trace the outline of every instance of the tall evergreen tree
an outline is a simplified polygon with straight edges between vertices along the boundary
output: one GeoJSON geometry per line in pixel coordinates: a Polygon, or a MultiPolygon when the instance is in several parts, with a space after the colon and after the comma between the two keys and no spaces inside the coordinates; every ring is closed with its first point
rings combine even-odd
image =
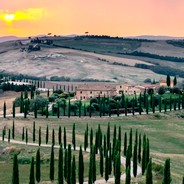
{"type": "Polygon", "coordinates": [[[104,157],[105,157],[107,146],[106,139],[106,135],[104,135],[104,141],[103,145],[104,151],[104,157]]]}
{"type": "Polygon", "coordinates": [[[101,145],[100,150],[100,174],[102,178],[103,176],[103,171],[104,165],[103,167],[104,163],[103,160],[104,160],[103,156],[104,152],[103,154],[103,149],[101,145]]]}
{"type": "Polygon", "coordinates": [[[15,113],[16,115],[15,108],[15,102],[13,102],[12,113],[13,111],[13,118],[15,118],[15,113]]]}
{"type": "Polygon", "coordinates": [[[109,167],[108,169],[109,165],[108,152],[108,150],[106,150],[105,161],[105,177],[106,183],[108,181],[109,177],[109,167]]]}
{"type": "Polygon", "coordinates": [[[6,118],[6,102],[4,102],[3,111],[3,117],[6,118]]]}
{"type": "Polygon", "coordinates": [[[46,144],[48,144],[49,136],[49,129],[47,124],[46,133],[46,144]]]}
{"type": "Polygon", "coordinates": [[[124,156],[126,156],[127,148],[127,133],[125,131],[124,138],[124,156]]]}
{"type": "Polygon", "coordinates": [[[110,142],[109,152],[108,161],[109,159],[108,165],[108,169],[109,167],[108,172],[110,176],[112,172],[112,159],[113,161],[112,157],[112,153],[111,144],[110,142]]]}
{"type": "Polygon", "coordinates": [[[33,142],[35,142],[35,120],[33,123],[33,142]]]}
{"type": "Polygon", "coordinates": [[[85,129],[84,138],[84,149],[86,152],[87,146],[87,131],[85,129]]]}
{"type": "Polygon", "coordinates": [[[58,184],[64,184],[63,175],[63,151],[62,146],[60,143],[59,153],[58,168],[58,184]]]}
{"type": "Polygon", "coordinates": [[[170,87],[171,81],[169,80],[171,80],[169,75],[167,75],[166,82],[168,87],[170,87]]]}
{"type": "Polygon", "coordinates": [[[146,163],[145,167],[146,169],[149,162],[150,156],[149,140],[147,137],[147,139],[146,144],[146,163]]]}
{"type": "Polygon", "coordinates": [[[84,180],[84,163],[83,159],[82,146],[80,146],[79,155],[79,159],[78,172],[78,176],[79,184],[83,184],[84,180]]]}
{"type": "Polygon", "coordinates": [[[52,145],[55,145],[55,132],[53,128],[52,133],[52,145]]]}
{"type": "Polygon", "coordinates": [[[107,147],[109,150],[110,142],[110,123],[108,123],[107,132],[107,147]]]}
{"type": "Polygon", "coordinates": [[[8,141],[10,144],[10,133],[11,133],[9,128],[8,131],[8,141]]]}
{"type": "Polygon", "coordinates": [[[131,149],[130,151],[130,146],[129,144],[126,154],[126,170],[129,168],[131,168],[131,151],[130,153],[131,149]]]}
{"type": "Polygon", "coordinates": [[[133,159],[133,172],[135,178],[137,175],[137,146],[136,142],[134,146],[133,159]]]}
{"type": "Polygon", "coordinates": [[[70,117],[71,113],[70,115],[71,107],[70,99],[69,97],[68,106],[68,118],[70,118],[70,117]]]}
{"type": "Polygon", "coordinates": [[[61,135],[62,133],[61,126],[59,126],[58,137],[58,142],[60,146],[61,142],[61,138],[63,136],[61,135]]]}
{"type": "Polygon", "coordinates": [[[40,181],[41,175],[40,160],[40,149],[38,149],[36,155],[36,180],[39,184],[40,181]]]}
{"type": "Polygon", "coordinates": [[[116,171],[115,174],[115,184],[120,184],[121,172],[121,164],[120,160],[121,162],[120,154],[119,152],[116,156],[115,161],[115,165],[116,169],[114,170],[116,171]]]}
{"type": "Polygon", "coordinates": [[[24,133],[24,126],[22,129],[22,141],[24,141],[24,136],[25,138],[24,133]]]}
{"type": "Polygon", "coordinates": [[[29,184],[35,184],[35,180],[34,171],[34,157],[32,157],[30,169],[30,175],[29,180],[29,184]]]}
{"type": "Polygon", "coordinates": [[[132,158],[132,128],[130,129],[129,140],[130,152],[132,158]]]}
{"type": "Polygon", "coordinates": [[[173,82],[173,84],[175,87],[177,83],[177,79],[175,75],[173,82]]]}
{"type": "Polygon", "coordinates": [[[66,148],[65,152],[64,163],[64,177],[66,181],[67,179],[67,171],[68,171],[67,167],[67,163],[68,157],[67,159],[68,155],[68,150],[66,148]]]}
{"type": "Polygon", "coordinates": [[[36,119],[37,117],[37,103],[35,102],[34,111],[34,115],[36,119]]]}
{"type": "Polygon", "coordinates": [[[16,138],[15,137],[15,124],[13,119],[12,132],[12,139],[16,138]]]}
{"type": "Polygon", "coordinates": [[[28,142],[28,131],[26,127],[26,145],[28,142]]]}
{"type": "Polygon", "coordinates": [[[39,147],[41,144],[41,127],[39,127],[39,141],[38,139],[39,143],[39,147]]]}
{"type": "Polygon", "coordinates": [[[72,137],[72,142],[74,150],[76,149],[76,144],[75,131],[75,123],[73,124],[72,137]]]}
{"type": "Polygon", "coordinates": [[[126,170],[126,175],[125,184],[130,184],[131,182],[131,176],[130,172],[130,168],[129,166],[126,170]]]}
{"type": "Polygon", "coordinates": [[[139,135],[139,141],[138,154],[138,162],[141,163],[141,147],[142,143],[141,138],[141,132],[139,135]]]}
{"type": "Polygon", "coordinates": [[[52,145],[51,149],[50,162],[50,180],[53,181],[54,181],[54,146],[52,145]]]}
{"type": "Polygon", "coordinates": [[[66,128],[64,126],[64,149],[66,149],[67,140],[66,133],[66,128]]]}
{"type": "Polygon", "coordinates": [[[143,144],[142,157],[142,175],[144,175],[146,168],[146,138],[144,134],[143,140],[143,144]]]}
{"type": "Polygon", "coordinates": [[[152,170],[152,161],[150,158],[148,165],[147,164],[146,178],[146,184],[153,184],[152,170]]]}
{"type": "Polygon", "coordinates": [[[68,151],[67,160],[67,172],[68,170],[67,175],[67,183],[70,184],[71,179],[70,181],[71,175],[71,165],[72,155],[71,150],[71,146],[69,143],[68,147],[68,151]]]}
{"type": "Polygon", "coordinates": [[[72,163],[71,170],[71,184],[76,184],[76,166],[75,155],[73,155],[72,163]]]}
{"type": "Polygon", "coordinates": [[[93,144],[93,129],[91,127],[90,136],[90,148],[93,144]]]}
{"type": "Polygon", "coordinates": [[[163,179],[162,184],[170,184],[172,180],[171,178],[170,165],[170,159],[166,159],[164,167],[164,175],[163,179]]]}
{"type": "Polygon", "coordinates": [[[12,180],[12,184],[19,184],[19,174],[18,163],[17,154],[14,155],[13,164],[13,169],[12,180]]]}

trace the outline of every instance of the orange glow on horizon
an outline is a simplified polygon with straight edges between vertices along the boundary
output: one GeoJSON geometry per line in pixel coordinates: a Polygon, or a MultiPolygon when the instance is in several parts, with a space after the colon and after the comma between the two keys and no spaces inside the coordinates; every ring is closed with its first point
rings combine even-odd
{"type": "Polygon", "coordinates": [[[182,24],[184,17],[184,0],[143,0],[139,1],[129,0],[118,0],[114,1],[110,0],[95,0],[91,1],[75,0],[54,0],[54,2],[49,0],[30,1],[22,0],[1,0],[0,15],[0,36],[10,35],[23,36],[45,34],[49,32],[56,35],[79,34],[79,35],[83,34],[87,31],[90,34],[99,35],[122,36],[152,35],[183,36],[184,24],[182,24]]]}

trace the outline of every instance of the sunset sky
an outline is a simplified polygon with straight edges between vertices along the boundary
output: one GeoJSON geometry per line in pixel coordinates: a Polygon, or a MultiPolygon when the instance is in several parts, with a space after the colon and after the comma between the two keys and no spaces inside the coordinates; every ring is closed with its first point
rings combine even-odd
{"type": "Polygon", "coordinates": [[[30,36],[50,33],[58,35],[79,34],[83,34],[87,31],[91,34],[118,36],[152,35],[183,36],[184,36],[184,0],[0,0],[0,36],[10,35],[23,36],[30,36]]]}

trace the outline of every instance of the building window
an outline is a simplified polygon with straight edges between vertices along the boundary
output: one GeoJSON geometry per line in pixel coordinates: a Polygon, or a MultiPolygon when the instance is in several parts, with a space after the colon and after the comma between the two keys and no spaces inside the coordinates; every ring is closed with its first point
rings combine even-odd
{"type": "Polygon", "coordinates": [[[92,91],[90,91],[90,94],[92,94],[92,91]]]}
{"type": "Polygon", "coordinates": [[[82,96],[81,95],[80,100],[82,100],[82,96]]]}
{"type": "Polygon", "coordinates": [[[122,88],[122,86],[119,87],[122,88]]]}
{"type": "Polygon", "coordinates": [[[92,98],[92,96],[89,97],[92,98]]]}
{"type": "Polygon", "coordinates": [[[82,94],[82,91],[80,91],[80,94],[82,94]]]}
{"type": "Polygon", "coordinates": [[[85,99],[85,96],[83,96],[83,99],[85,99]]]}
{"type": "Polygon", "coordinates": [[[102,91],[100,91],[100,94],[102,94],[102,91]]]}

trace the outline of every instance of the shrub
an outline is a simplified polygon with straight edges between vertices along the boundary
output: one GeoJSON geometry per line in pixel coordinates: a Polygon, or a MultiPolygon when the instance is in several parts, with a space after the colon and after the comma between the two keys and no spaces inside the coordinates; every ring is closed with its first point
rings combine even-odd
{"type": "Polygon", "coordinates": [[[158,94],[163,95],[165,92],[165,88],[163,86],[158,89],[158,94]]]}

